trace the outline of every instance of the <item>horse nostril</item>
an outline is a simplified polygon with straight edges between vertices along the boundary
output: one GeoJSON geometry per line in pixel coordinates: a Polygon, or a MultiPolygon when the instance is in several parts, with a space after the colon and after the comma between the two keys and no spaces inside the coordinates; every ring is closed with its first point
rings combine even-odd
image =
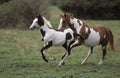
{"type": "Polygon", "coordinates": [[[29,29],[32,30],[32,28],[29,29]]]}
{"type": "Polygon", "coordinates": [[[33,30],[35,28],[30,28],[30,30],[33,30]]]}
{"type": "Polygon", "coordinates": [[[32,30],[31,26],[29,29],[32,30]]]}

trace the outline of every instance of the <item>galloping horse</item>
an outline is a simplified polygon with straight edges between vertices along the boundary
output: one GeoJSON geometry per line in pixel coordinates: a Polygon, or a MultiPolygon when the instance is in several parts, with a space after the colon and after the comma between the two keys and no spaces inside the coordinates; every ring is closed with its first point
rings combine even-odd
{"type": "Polygon", "coordinates": [[[83,44],[84,45],[89,47],[89,49],[88,53],[86,57],[82,62],[81,64],[83,64],[87,61],[88,57],[92,54],[93,50],[93,46],[94,47],[98,45],[101,45],[102,47],[103,54],[102,58],[101,58],[99,63],[97,64],[103,64],[103,61],[107,52],[106,49],[106,47],[109,41],[110,46],[112,50],[116,50],[114,48],[113,42],[114,44],[114,40],[113,35],[110,29],[106,27],[101,25],[89,26],[82,21],[74,17],[73,16],[73,15],[65,13],[64,15],[61,15],[60,23],[58,28],[59,30],[67,26],[71,28],[74,32],[75,33],[76,33],[75,41],[71,46],[71,48],[76,46],[79,45],[83,44]]]}
{"type": "Polygon", "coordinates": [[[29,28],[32,30],[32,29],[36,28],[36,27],[40,29],[43,39],[44,43],[44,46],[41,50],[42,57],[45,62],[48,62],[48,60],[54,60],[54,58],[47,57],[45,54],[45,50],[51,47],[52,46],[63,46],[66,50],[66,51],[63,56],[60,62],[59,62],[58,66],[62,66],[65,62],[64,62],[67,57],[70,53],[70,45],[73,43],[74,39],[74,33],[70,28],[64,29],[63,33],[62,31],[57,31],[51,28],[51,24],[46,20],[46,18],[40,15],[36,17],[33,21],[33,22],[29,28]]]}

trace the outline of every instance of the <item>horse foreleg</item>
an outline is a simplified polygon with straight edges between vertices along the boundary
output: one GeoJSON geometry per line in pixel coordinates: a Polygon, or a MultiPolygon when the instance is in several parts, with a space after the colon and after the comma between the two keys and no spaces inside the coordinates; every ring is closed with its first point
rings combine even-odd
{"type": "Polygon", "coordinates": [[[45,55],[46,49],[43,51],[45,57],[49,60],[55,60],[55,58],[51,57],[49,57],[45,55]]]}
{"type": "Polygon", "coordinates": [[[106,50],[106,46],[102,46],[103,55],[102,58],[101,58],[99,63],[97,64],[99,65],[103,64],[103,61],[107,52],[106,50]]]}
{"type": "Polygon", "coordinates": [[[55,59],[53,58],[48,58],[45,54],[45,50],[51,47],[52,45],[52,41],[51,41],[49,42],[48,43],[48,44],[44,46],[41,50],[42,57],[45,62],[48,62],[48,59],[55,59]]]}
{"type": "Polygon", "coordinates": [[[84,60],[83,60],[81,64],[84,64],[92,53],[93,51],[93,47],[89,47],[89,50],[87,55],[84,60]]]}

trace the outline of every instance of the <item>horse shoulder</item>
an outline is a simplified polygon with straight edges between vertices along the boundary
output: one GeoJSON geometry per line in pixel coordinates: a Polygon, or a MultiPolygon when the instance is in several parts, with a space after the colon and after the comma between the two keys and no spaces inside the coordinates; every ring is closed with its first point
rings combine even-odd
{"type": "Polygon", "coordinates": [[[52,39],[54,36],[54,31],[52,30],[48,30],[50,31],[47,31],[44,37],[44,40],[48,41],[52,39]]]}

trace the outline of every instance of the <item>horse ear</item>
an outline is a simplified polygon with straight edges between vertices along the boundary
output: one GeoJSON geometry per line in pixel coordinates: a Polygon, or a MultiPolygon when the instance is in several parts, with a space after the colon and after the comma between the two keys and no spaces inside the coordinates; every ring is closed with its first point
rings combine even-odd
{"type": "Polygon", "coordinates": [[[64,16],[67,17],[68,16],[73,17],[73,14],[71,13],[64,13],[64,16]]]}
{"type": "Polygon", "coordinates": [[[39,14],[38,17],[41,17],[41,14],[39,14]]]}
{"type": "Polygon", "coordinates": [[[37,19],[38,17],[38,24],[40,25],[44,25],[44,21],[41,14],[38,14],[37,19]]]}
{"type": "Polygon", "coordinates": [[[64,13],[65,18],[67,15],[67,13],[64,13]]]}
{"type": "Polygon", "coordinates": [[[41,14],[37,14],[37,17],[41,17],[41,14]]]}

